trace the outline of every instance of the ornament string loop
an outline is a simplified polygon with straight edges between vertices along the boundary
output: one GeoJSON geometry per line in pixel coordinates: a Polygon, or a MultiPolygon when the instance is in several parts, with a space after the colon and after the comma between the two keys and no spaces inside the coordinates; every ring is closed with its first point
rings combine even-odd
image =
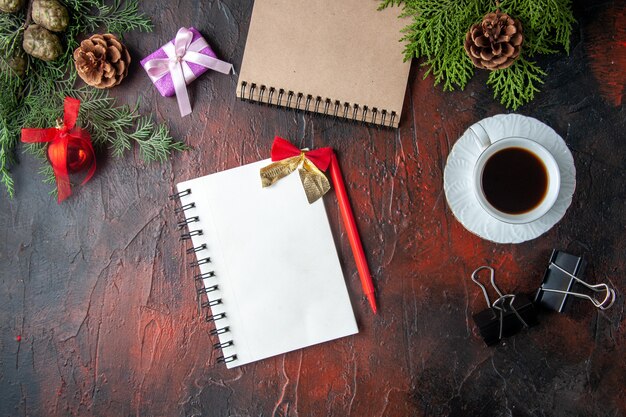
{"type": "Polygon", "coordinates": [[[311,151],[301,150],[283,138],[276,137],[272,146],[271,155],[273,163],[265,167],[261,168],[260,173],[263,188],[270,186],[298,169],[301,181],[309,203],[313,203],[323,196],[330,188],[330,182],[322,171],[326,171],[330,164],[333,153],[333,149],[328,147],[316,149],[311,151]]]}
{"type": "Polygon", "coordinates": [[[80,105],[80,100],[66,96],[64,103],[64,112],[63,119],[57,119],[56,127],[48,128],[22,128],[21,133],[21,141],[27,143],[48,143],[48,156],[54,172],[58,191],[58,204],[63,201],[72,194],[69,174],[74,171],[74,166],[69,157],[68,148],[79,150],[79,158],[76,171],[81,170],[85,164],[89,165],[88,172],[81,185],[90,180],[96,169],[95,154],[93,148],[90,135],[87,131],[76,126],[80,105]]]}

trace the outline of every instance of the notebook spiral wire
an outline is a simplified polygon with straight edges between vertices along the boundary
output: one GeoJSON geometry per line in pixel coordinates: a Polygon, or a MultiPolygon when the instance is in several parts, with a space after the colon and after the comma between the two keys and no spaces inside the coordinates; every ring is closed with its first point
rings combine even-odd
{"type": "MultiPolygon", "coordinates": [[[[196,298],[199,311],[222,304],[222,298],[210,300],[207,296],[213,292],[219,290],[219,284],[208,286],[204,286],[204,279],[216,277],[215,271],[201,272],[193,276],[196,288],[196,298]]],[[[180,238],[181,241],[191,240],[195,236],[199,236],[203,235],[203,230],[198,228],[194,228],[194,223],[201,221],[198,215],[189,216],[185,215],[187,211],[196,207],[194,201],[180,206],[175,209],[175,214],[182,214],[186,217],[177,223],[177,230],[189,229],[186,233],[181,233],[180,238]]],[[[212,336],[217,336],[230,332],[229,326],[220,326],[218,321],[227,317],[225,312],[214,314],[207,312],[204,320],[209,323],[214,323],[215,327],[208,333],[212,336]]],[[[186,255],[196,254],[196,260],[188,263],[190,268],[196,268],[211,263],[211,258],[200,255],[199,252],[207,250],[207,245],[203,243],[197,246],[186,249],[186,255]]],[[[192,194],[192,189],[186,189],[169,196],[169,200],[176,200],[192,194]]],[[[221,356],[216,359],[218,363],[227,363],[237,360],[237,354],[233,354],[228,356],[221,356]]],[[[234,346],[234,341],[230,340],[225,342],[219,342],[212,345],[215,350],[234,346]]]]}
{"type": "Polygon", "coordinates": [[[366,105],[352,104],[328,98],[324,99],[319,96],[306,95],[300,92],[296,93],[292,90],[287,91],[273,87],[268,87],[264,85],[257,86],[256,82],[248,84],[248,81],[242,81],[239,97],[242,101],[256,101],[270,105],[279,105],[301,111],[320,113],[325,115],[340,116],[346,119],[362,123],[377,124],[387,127],[394,127],[394,122],[397,116],[396,111],[381,110],[375,107],[370,108],[366,105]],[[286,103],[282,105],[285,94],[286,96],[286,103]],[[255,100],[255,93],[258,89],[258,96],[255,100]],[[371,120],[368,120],[368,114],[371,114],[371,120]],[[323,102],[323,110],[319,109],[323,102]],[[292,105],[295,96],[295,102],[293,106],[292,105]],[[274,102],[274,96],[277,96],[274,102]],[[267,92],[267,100],[265,98],[267,92]],[[302,103],[304,98],[304,106],[302,103]]]}

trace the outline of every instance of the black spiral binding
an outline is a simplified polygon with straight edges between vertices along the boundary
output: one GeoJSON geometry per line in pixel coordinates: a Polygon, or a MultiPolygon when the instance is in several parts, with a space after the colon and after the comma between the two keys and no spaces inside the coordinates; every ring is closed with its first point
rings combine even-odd
{"type": "Polygon", "coordinates": [[[219,349],[231,346],[235,345],[233,344],[235,343],[231,340],[223,343],[217,343],[213,345],[214,350],[215,349],[219,349]]]}
{"type": "Polygon", "coordinates": [[[215,273],[214,271],[210,271],[208,272],[199,274],[194,276],[194,280],[197,281],[201,281],[206,278],[215,277],[215,273]]]}
{"type": "Polygon", "coordinates": [[[179,240],[183,241],[185,240],[189,240],[194,236],[202,235],[204,231],[200,230],[193,230],[186,233],[181,234],[179,240]]]}
{"type": "MultiPolygon", "coordinates": [[[[196,294],[199,311],[222,304],[222,299],[220,298],[209,300],[208,294],[219,290],[219,284],[214,284],[210,286],[204,286],[204,279],[212,278],[216,277],[215,271],[207,271],[194,275],[194,282],[200,283],[200,288],[196,283],[196,294]]],[[[199,216],[195,215],[186,216],[186,211],[196,207],[195,201],[176,207],[174,211],[177,214],[182,214],[186,217],[177,223],[177,229],[181,230],[187,227],[188,229],[187,233],[182,233],[180,237],[180,241],[190,240],[194,236],[199,236],[203,235],[203,230],[196,228],[194,229],[193,224],[200,221],[199,216]]],[[[196,260],[188,263],[189,267],[194,268],[211,263],[211,258],[207,256],[206,257],[198,256],[201,251],[209,249],[205,242],[200,245],[186,249],[186,255],[196,254],[196,260]]],[[[222,319],[226,318],[226,313],[209,314],[208,311],[205,317],[205,322],[217,324],[209,333],[212,336],[218,336],[226,333],[230,331],[229,326],[218,326],[217,322],[222,319]]],[[[169,200],[175,200],[192,194],[192,189],[186,189],[169,196],[169,200]]],[[[236,353],[228,356],[220,356],[215,360],[219,363],[229,363],[235,361],[237,357],[236,353]]],[[[234,346],[234,341],[230,340],[225,342],[219,342],[212,345],[215,350],[234,346]]],[[[269,100],[273,98],[273,91],[270,91],[269,100]]]]}
{"type": "Polygon", "coordinates": [[[186,219],[182,221],[177,223],[177,229],[182,229],[189,224],[194,222],[198,222],[199,221],[199,217],[198,216],[194,216],[186,219]]]}
{"type": "Polygon", "coordinates": [[[283,107],[291,108],[300,111],[320,113],[326,115],[338,116],[341,108],[343,107],[342,117],[346,119],[365,124],[376,124],[374,125],[393,128],[397,114],[395,111],[381,110],[375,107],[370,108],[366,105],[353,104],[346,102],[342,103],[338,100],[333,100],[319,96],[306,95],[292,91],[286,91],[282,89],[278,89],[278,94],[275,102],[273,99],[277,90],[275,87],[268,87],[264,85],[259,85],[242,81],[240,85],[239,98],[243,101],[252,101],[271,105],[280,105],[283,101],[283,95],[287,95],[286,102],[283,107]],[[255,92],[258,88],[258,95],[255,100],[255,92]],[[295,96],[295,103],[292,107],[292,102],[295,96]],[[368,113],[371,113],[371,118],[368,120],[368,113]],[[323,110],[319,109],[323,102],[323,110]],[[314,102],[312,109],[311,102],[314,102]],[[304,106],[302,104],[304,98],[304,106]],[[380,119],[380,123],[376,122],[380,119]]]}
{"type": "Polygon", "coordinates": [[[207,245],[205,244],[203,244],[197,247],[194,247],[186,249],[186,253],[189,254],[190,254],[203,250],[207,249],[207,245]]]}
{"type": "Polygon", "coordinates": [[[189,267],[201,266],[199,265],[201,265],[210,263],[211,261],[210,257],[205,258],[201,259],[189,263],[189,267]]]}
{"type": "Polygon", "coordinates": [[[218,320],[222,319],[226,317],[226,313],[218,313],[220,314],[212,315],[207,314],[206,318],[204,319],[208,322],[214,322],[218,320]]]}
{"type": "Polygon", "coordinates": [[[234,355],[226,356],[228,357],[221,356],[216,359],[217,363],[224,363],[224,364],[235,361],[237,359],[237,355],[235,353],[234,355]]]}

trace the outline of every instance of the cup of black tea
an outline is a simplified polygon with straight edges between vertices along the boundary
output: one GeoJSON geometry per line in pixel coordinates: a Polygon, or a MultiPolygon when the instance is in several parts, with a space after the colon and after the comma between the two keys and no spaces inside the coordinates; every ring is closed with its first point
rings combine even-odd
{"type": "Polygon", "coordinates": [[[479,202],[488,214],[503,222],[517,224],[528,223],[538,219],[547,213],[557,200],[560,187],[560,177],[559,166],[550,152],[540,144],[528,138],[520,137],[510,137],[492,140],[479,123],[469,128],[482,151],[475,164],[473,179],[475,194],[479,202]]]}

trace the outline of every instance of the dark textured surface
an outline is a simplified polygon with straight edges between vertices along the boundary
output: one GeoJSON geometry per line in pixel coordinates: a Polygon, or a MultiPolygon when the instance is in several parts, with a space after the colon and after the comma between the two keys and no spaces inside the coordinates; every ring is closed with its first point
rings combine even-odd
{"type": "Polygon", "coordinates": [[[542,120],[562,135],[574,154],[578,185],[571,208],[559,224],[539,239],[519,245],[498,245],[481,240],[465,230],[452,216],[442,192],[443,170],[450,148],[468,125],[484,117],[504,112],[484,86],[485,74],[478,74],[464,92],[444,93],[413,64],[400,130],[390,131],[240,102],[234,96],[236,77],[208,72],[189,88],[194,105],[193,115],[180,119],[175,100],[160,97],[136,62],[173,36],[180,25],[193,25],[205,35],[219,56],[240,66],[252,7],[249,2],[184,0],[177,2],[144,2],[141,8],[155,20],[155,32],[126,37],[135,62],[128,80],[113,91],[115,96],[129,104],[142,97],[142,110],[168,122],[174,135],[195,148],[162,165],[142,163],[135,153],[120,159],[102,157],[96,177],[59,206],[36,174],[38,164],[27,155],[14,171],[18,193],[12,202],[3,193],[0,202],[0,415],[6,416],[405,416],[626,416],[625,260],[626,130],[622,101],[625,69],[624,2],[582,2],[575,5],[577,24],[570,55],[561,54],[543,61],[550,75],[537,99],[519,112],[542,120]],[[279,133],[301,147],[333,146],[338,153],[378,292],[380,314],[373,317],[364,298],[333,194],[325,199],[359,326],[358,335],[231,370],[216,364],[208,325],[196,317],[192,273],[184,266],[191,258],[176,238],[174,206],[166,200],[175,183],[267,157],[273,137],[279,133]],[[530,293],[536,288],[554,246],[587,258],[589,281],[609,281],[619,293],[616,305],[603,314],[581,300],[569,314],[541,316],[541,324],[494,348],[484,347],[470,316],[483,308],[484,299],[469,279],[470,271],[486,262],[496,267],[502,289],[530,293]]]}

